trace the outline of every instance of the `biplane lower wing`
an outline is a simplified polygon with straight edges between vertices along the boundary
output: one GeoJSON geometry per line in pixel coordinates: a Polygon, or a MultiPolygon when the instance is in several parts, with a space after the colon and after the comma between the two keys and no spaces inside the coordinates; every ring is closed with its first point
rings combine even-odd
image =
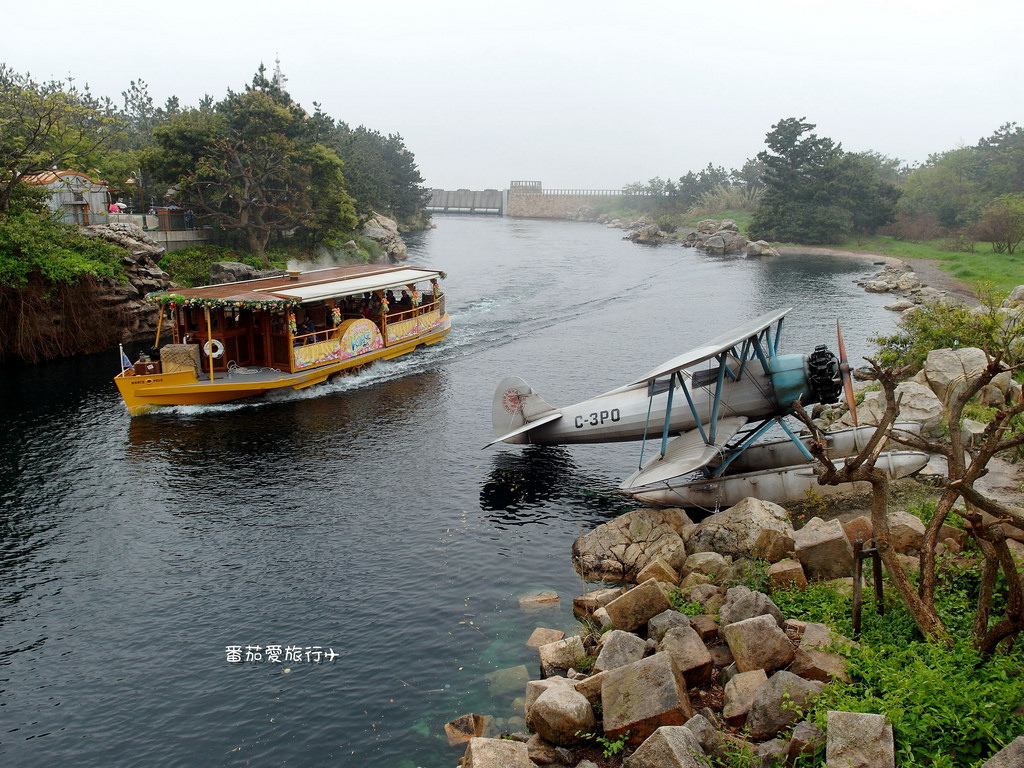
{"type": "MultiPolygon", "coordinates": [[[[688,475],[698,470],[702,469],[722,454],[727,444],[748,421],[745,417],[727,417],[718,421],[714,444],[708,444],[700,430],[694,429],[681,434],[668,443],[665,452],[654,459],[631,475],[619,488],[625,490],[663,482],[672,478],[688,475]]],[[[711,432],[711,424],[703,425],[705,434],[711,432]]]]}

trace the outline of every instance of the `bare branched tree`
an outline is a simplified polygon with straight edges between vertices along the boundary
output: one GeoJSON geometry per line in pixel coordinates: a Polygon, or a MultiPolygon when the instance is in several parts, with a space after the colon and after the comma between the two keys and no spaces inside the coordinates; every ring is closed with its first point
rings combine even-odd
{"type": "Polygon", "coordinates": [[[893,427],[901,404],[894,393],[900,372],[881,368],[874,360],[868,360],[885,393],[886,408],[868,445],[838,468],[826,455],[823,435],[799,403],[794,412],[815,436],[810,449],[822,468],[818,482],[831,485],[858,480],[870,482],[872,490],[871,514],[876,547],[905,606],[924,636],[948,643],[953,641],[935,608],[936,558],[943,526],[953,513],[962,517],[968,531],[978,543],[982,556],[981,587],[976,606],[972,639],[978,650],[990,655],[1002,641],[1016,637],[1024,628],[1024,588],[1020,571],[1006,543],[1007,525],[1024,531],[1024,509],[1000,503],[976,488],[976,482],[988,472],[987,466],[996,454],[1024,445],[1024,431],[1019,418],[1024,412],[1024,402],[1011,403],[995,411],[980,438],[968,444],[961,429],[965,405],[1006,368],[999,355],[986,355],[987,365],[983,372],[955,391],[948,408],[948,434],[943,440],[914,434],[893,427]],[[887,515],[888,481],[886,473],[874,464],[887,441],[946,457],[948,469],[942,484],[935,513],[927,526],[920,554],[920,579],[916,590],[892,547],[887,515]],[[1000,617],[992,618],[999,574],[1003,574],[1007,598],[1000,617]]]}

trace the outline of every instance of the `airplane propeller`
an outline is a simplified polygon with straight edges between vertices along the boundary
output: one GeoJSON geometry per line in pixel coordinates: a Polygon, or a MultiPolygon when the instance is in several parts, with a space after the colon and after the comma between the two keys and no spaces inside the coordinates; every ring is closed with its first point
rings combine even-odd
{"type": "Polygon", "coordinates": [[[837,319],[837,338],[839,355],[840,359],[839,364],[839,368],[842,379],[843,388],[846,395],[846,399],[854,426],[858,426],[856,408],[853,390],[852,369],[849,363],[842,333],[839,321],[837,319]]]}

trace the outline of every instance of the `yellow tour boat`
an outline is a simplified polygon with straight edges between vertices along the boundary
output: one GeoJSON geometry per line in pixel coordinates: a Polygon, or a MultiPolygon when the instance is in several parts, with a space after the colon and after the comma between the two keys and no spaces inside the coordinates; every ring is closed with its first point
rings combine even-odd
{"type": "Polygon", "coordinates": [[[334,267],[272,277],[151,294],[148,298],[162,304],[155,340],[156,360],[144,354],[134,363],[121,351],[122,371],[114,379],[131,415],[139,415],[159,406],[215,404],[251,397],[287,387],[298,390],[324,381],[333,375],[383,359],[391,359],[442,340],[451,330],[451,319],[445,309],[445,296],[438,282],[445,277],[443,271],[404,266],[365,265],[334,267]],[[161,346],[162,332],[170,338],[161,346]]]}

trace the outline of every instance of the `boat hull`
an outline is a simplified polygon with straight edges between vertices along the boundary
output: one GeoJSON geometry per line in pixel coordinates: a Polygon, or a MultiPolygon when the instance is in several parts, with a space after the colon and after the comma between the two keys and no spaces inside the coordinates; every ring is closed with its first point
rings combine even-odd
{"type": "Polygon", "coordinates": [[[321,383],[339,374],[361,368],[382,359],[393,359],[412,352],[419,346],[435,344],[444,339],[451,330],[451,318],[446,314],[433,329],[419,336],[394,344],[296,373],[286,373],[273,368],[237,369],[245,372],[220,374],[212,380],[198,378],[193,370],[136,375],[130,369],[115,377],[115,382],[129,412],[133,416],[145,414],[163,406],[213,405],[259,396],[275,390],[290,388],[298,390],[321,383]]]}
{"type": "MultiPolygon", "coordinates": [[[[624,493],[643,502],[665,506],[696,507],[715,509],[733,506],[749,496],[779,503],[805,500],[812,492],[823,496],[847,494],[853,492],[865,492],[871,488],[868,482],[846,483],[835,486],[819,485],[814,465],[804,464],[694,480],[679,478],[659,484],[638,488],[624,489],[624,493]]],[[[885,470],[890,479],[906,477],[922,469],[927,464],[929,454],[916,451],[882,452],[875,465],[885,470]]]]}

